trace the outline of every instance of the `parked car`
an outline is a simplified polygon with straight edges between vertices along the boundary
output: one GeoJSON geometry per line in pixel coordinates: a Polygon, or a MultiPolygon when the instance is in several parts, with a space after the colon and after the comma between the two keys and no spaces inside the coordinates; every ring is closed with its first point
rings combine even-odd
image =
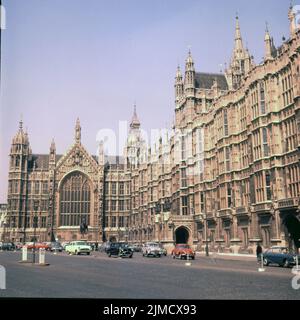
{"type": "Polygon", "coordinates": [[[157,257],[161,257],[162,253],[161,249],[159,245],[159,243],[153,242],[147,242],[142,248],[142,252],[143,256],[150,257],[148,256],[157,257]]]}
{"type": "Polygon", "coordinates": [[[0,249],[4,251],[14,251],[16,247],[15,247],[14,243],[10,242],[0,242],[0,249]]]}
{"type": "Polygon", "coordinates": [[[188,244],[176,244],[175,248],[173,249],[171,254],[172,254],[173,259],[177,258],[182,259],[190,259],[194,260],[195,258],[195,253],[190,247],[188,244]]]}
{"type": "Polygon", "coordinates": [[[92,248],[84,241],[72,241],[74,242],[70,242],[67,246],[66,244],[65,250],[68,254],[72,254],[79,255],[83,253],[87,254],[85,255],[90,255],[92,248]]]}
{"type": "MultiPolygon", "coordinates": [[[[270,264],[274,264],[278,265],[282,267],[289,267],[296,264],[296,254],[292,253],[289,252],[287,247],[278,246],[274,246],[269,249],[263,253],[263,263],[266,267],[270,264]]],[[[298,255],[298,260],[300,263],[300,255],[298,255]]]]}
{"type": "Polygon", "coordinates": [[[121,243],[111,243],[109,247],[106,250],[106,252],[109,257],[114,256],[118,256],[123,258],[125,257],[132,258],[133,256],[133,251],[127,244],[121,243]]]}
{"type": "Polygon", "coordinates": [[[52,242],[51,245],[50,250],[51,252],[55,252],[59,251],[57,252],[62,252],[63,250],[63,249],[62,245],[58,242],[52,242]]]}
{"type": "Polygon", "coordinates": [[[28,242],[25,244],[28,250],[33,250],[35,247],[35,250],[39,250],[41,248],[46,250],[49,251],[51,247],[50,246],[50,245],[46,243],[34,242],[36,243],[32,242],[28,242]]]}

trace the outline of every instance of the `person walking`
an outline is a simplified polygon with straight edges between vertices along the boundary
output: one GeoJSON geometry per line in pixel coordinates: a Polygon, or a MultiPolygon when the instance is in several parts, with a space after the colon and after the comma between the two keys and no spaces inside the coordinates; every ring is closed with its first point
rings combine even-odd
{"type": "Polygon", "coordinates": [[[261,246],[260,243],[257,243],[256,253],[257,257],[257,262],[260,262],[261,256],[263,251],[261,246]]]}

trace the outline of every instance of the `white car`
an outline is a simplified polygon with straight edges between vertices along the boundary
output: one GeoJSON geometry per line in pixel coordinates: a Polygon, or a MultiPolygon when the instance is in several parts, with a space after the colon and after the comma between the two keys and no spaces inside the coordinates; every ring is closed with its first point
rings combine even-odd
{"type": "Polygon", "coordinates": [[[146,257],[150,256],[157,257],[161,257],[162,253],[162,250],[159,244],[160,243],[152,242],[147,242],[142,248],[142,252],[143,256],[147,256],[146,257]]]}
{"type": "Polygon", "coordinates": [[[80,254],[84,253],[89,256],[92,250],[91,246],[90,246],[84,241],[73,241],[65,247],[65,251],[70,254],[80,255],[80,254]]]}

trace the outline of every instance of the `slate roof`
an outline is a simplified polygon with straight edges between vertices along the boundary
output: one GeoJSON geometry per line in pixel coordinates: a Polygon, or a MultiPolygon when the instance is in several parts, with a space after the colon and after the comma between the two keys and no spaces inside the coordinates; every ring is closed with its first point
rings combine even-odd
{"type": "Polygon", "coordinates": [[[226,78],[224,74],[203,73],[200,72],[201,73],[196,73],[195,76],[196,88],[205,89],[211,89],[211,88],[213,84],[214,80],[216,80],[220,89],[223,90],[228,90],[228,86],[226,78]]]}
{"type": "MultiPolygon", "coordinates": [[[[32,170],[34,166],[36,170],[48,170],[49,168],[49,154],[33,154],[29,160],[28,165],[28,170],[32,170]]],[[[111,168],[122,167],[123,164],[124,166],[124,157],[120,156],[105,156],[105,162],[109,163],[109,164],[111,168]]],[[[64,156],[62,155],[56,155],[56,163],[64,156]]],[[[92,154],[92,158],[98,163],[98,161],[97,156],[93,155],[92,154]]]]}
{"type": "MultiPolygon", "coordinates": [[[[38,170],[48,170],[49,166],[49,154],[33,154],[30,158],[28,164],[28,169],[33,169],[33,167],[38,170]]],[[[56,155],[56,162],[60,161],[59,160],[63,155],[56,155]]]]}

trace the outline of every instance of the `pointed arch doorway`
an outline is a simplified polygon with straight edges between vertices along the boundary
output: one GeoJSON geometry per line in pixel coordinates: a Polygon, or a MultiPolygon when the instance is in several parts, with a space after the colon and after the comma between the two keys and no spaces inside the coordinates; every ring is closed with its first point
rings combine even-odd
{"type": "Polygon", "coordinates": [[[190,233],[188,229],[186,227],[182,226],[180,227],[178,227],[175,231],[175,240],[176,244],[188,244],[190,237],[190,233]]]}

